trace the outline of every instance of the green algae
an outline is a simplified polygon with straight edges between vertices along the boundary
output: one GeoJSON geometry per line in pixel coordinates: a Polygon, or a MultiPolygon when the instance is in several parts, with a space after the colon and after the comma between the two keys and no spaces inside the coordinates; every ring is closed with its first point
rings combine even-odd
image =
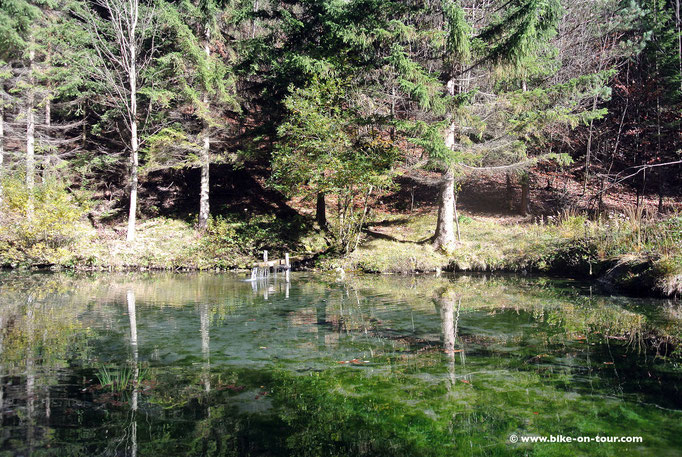
{"type": "Polygon", "coordinates": [[[0,385],[2,389],[0,455],[132,455],[451,456],[676,455],[682,447],[682,366],[675,350],[681,314],[674,302],[607,296],[579,282],[509,276],[393,277],[294,275],[290,284],[274,278],[267,282],[249,283],[234,275],[6,275],[1,276],[0,315],[3,350],[0,354],[0,385]],[[511,443],[511,436],[642,436],[643,443],[511,443]],[[122,372],[137,370],[136,381],[111,390],[98,378],[103,366],[122,372]]]}

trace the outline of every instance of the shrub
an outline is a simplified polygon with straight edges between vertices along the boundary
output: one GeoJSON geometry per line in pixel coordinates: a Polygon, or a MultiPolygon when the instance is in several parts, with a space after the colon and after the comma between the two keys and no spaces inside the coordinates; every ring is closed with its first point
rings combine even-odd
{"type": "Polygon", "coordinates": [[[76,201],[75,197],[69,192],[68,183],[57,179],[47,179],[29,193],[20,176],[6,179],[3,183],[2,203],[0,207],[0,263],[7,264],[42,263],[53,263],[55,257],[63,254],[66,248],[78,238],[79,234],[77,227],[86,212],[86,206],[76,201]]]}
{"type": "Polygon", "coordinates": [[[247,257],[251,260],[265,250],[269,250],[274,256],[285,251],[292,251],[298,248],[300,237],[306,233],[307,227],[306,221],[302,218],[296,218],[284,220],[273,215],[254,216],[250,218],[243,218],[233,215],[219,216],[210,219],[206,233],[202,240],[201,248],[203,256],[215,259],[217,264],[226,267],[235,266],[242,258],[247,257]],[[222,262],[216,261],[222,258],[222,262]]]}

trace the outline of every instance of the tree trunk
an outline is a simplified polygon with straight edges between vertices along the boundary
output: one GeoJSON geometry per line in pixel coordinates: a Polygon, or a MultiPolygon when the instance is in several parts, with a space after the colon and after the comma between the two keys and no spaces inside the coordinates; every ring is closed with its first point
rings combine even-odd
{"type": "MultiPolygon", "coordinates": [[[[49,128],[51,125],[51,94],[50,83],[48,82],[45,86],[46,94],[43,99],[45,103],[44,112],[45,119],[44,120],[44,126],[49,128]]],[[[49,173],[50,165],[51,158],[49,153],[44,154],[43,171],[43,182],[49,177],[49,173]]],[[[49,68],[51,65],[52,45],[48,44],[46,57],[45,58],[44,65],[49,68]]]]}
{"type": "MultiPolygon", "coordinates": [[[[0,206],[3,202],[3,193],[4,155],[4,107],[0,106],[0,206]]],[[[0,105],[2,102],[0,100],[0,105]]]]}
{"type": "MultiPolygon", "coordinates": [[[[256,28],[256,21],[255,14],[251,22],[251,39],[255,38],[256,28]]],[[[256,0],[253,5],[253,12],[255,13],[257,12],[259,8],[259,4],[258,0],[256,0]]]]}
{"type": "Polygon", "coordinates": [[[439,199],[438,220],[433,244],[436,249],[440,249],[447,250],[452,248],[455,242],[454,219],[454,175],[450,169],[444,174],[444,178],[439,199]]]}
{"type": "MultiPolygon", "coordinates": [[[[210,167],[210,144],[209,127],[208,122],[204,121],[204,131],[203,146],[201,154],[201,177],[200,200],[199,218],[198,223],[199,229],[204,230],[207,228],[208,220],[210,212],[210,203],[209,199],[210,185],[209,179],[210,167]]],[[[210,50],[208,41],[210,29],[206,28],[206,40],[204,44],[204,51],[207,58],[210,57],[210,50]]],[[[207,94],[204,94],[204,101],[207,111],[209,103],[207,94]]]]}
{"type": "Polygon", "coordinates": [[[137,93],[136,69],[135,60],[137,55],[134,46],[131,46],[130,51],[131,66],[130,75],[130,111],[131,137],[131,162],[130,185],[130,200],[127,239],[129,242],[134,241],[135,237],[136,214],[137,204],[138,182],[138,169],[139,163],[138,150],[139,146],[138,141],[137,108],[136,91],[137,93]]]}
{"type": "Polygon", "coordinates": [[[519,211],[522,216],[528,215],[530,211],[530,178],[527,174],[522,177],[521,182],[521,201],[519,211]]]}
{"type": "Polygon", "coordinates": [[[512,185],[511,174],[510,173],[506,173],[506,199],[509,212],[513,211],[513,205],[514,207],[513,198],[513,189],[512,185]]]}
{"type": "Polygon", "coordinates": [[[455,193],[454,198],[453,208],[454,210],[454,218],[456,226],[456,230],[457,242],[461,242],[461,237],[460,228],[459,217],[457,207],[457,193],[455,193]]]}
{"type": "Polygon", "coordinates": [[[199,229],[204,230],[207,228],[210,211],[209,192],[210,152],[210,139],[207,133],[204,137],[204,143],[201,155],[201,178],[200,201],[199,218],[198,223],[199,229]]]}
{"type": "MultiPolygon", "coordinates": [[[[454,186],[454,175],[452,169],[448,169],[443,176],[443,181],[439,198],[439,204],[437,225],[433,244],[436,249],[448,250],[453,248],[455,243],[454,218],[455,207],[454,186]]],[[[448,149],[453,150],[455,143],[455,134],[456,126],[452,119],[445,133],[445,145],[448,149]]],[[[452,77],[447,84],[447,91],[449,95],[455,95],[456,80],[452,77]]]]}
{"type": "Polygon", "coordinates": [[[675,0],[675,27],[677,30],[677,62],[679,67],[680,77],[680,89],[682,92],[682,19],[680,16],[680,0],[675,0]]]}
{"type": "MultiPolygon", "coordinates": [[[[589,177],[589,172],[591,157],[591,151],[593,131],[593,120],[591,120],[589,126],[589,130],[587,144],[586,149],[585,168],[583,188],[583,193],[586,193],[589,177]]],[[[592,111],[596,111],[597,99],[596,95],[593,99],[592,111]]]]}
{"type": "Polygon", "coordinates": [[[48,127],[52,126],[51,125],[51,102],[49,98],[46,100],[45,111],[45,125],[48,127]]]}
{"type": "Polygon", "coordinates": [[[35,102],[33,66],[34,68],[35,52],[32,46],[32,39],[31,42],[31,49],[29,52],[29,85],[26,104],[26,155],[25,159],[26,163],[25,178],[25,182],[28,194],[27,216],[32,217],[34,208],[33,197],[33,193],[35,182],[35,128],[34,105],[35,102]]]}
{"type": "Polygon", "coordinates": [[[320,229],[325,230],[327,227],[326,209],[325,194],[321,192],[317,194],[316,207],[316,219],[318,226],[319,224],[320,229]]]}
{"type": "MultiPolygon", "coordinates": [[[[45,153],[43,161],[43,167],[42,180],[44,183],[46,179],[49,179],[50,173],[51,154],[45,153]]],[[[48,94],[45,103],[45,118],[44,125],[49,128],[51,125],[51,102],[48,94]]]]}
{"type": "Polygon", "coordinates": [[[658,214],[663,213],[664,207],[665,182],[665,174],[661,170],[658,174],[658,214]]]}

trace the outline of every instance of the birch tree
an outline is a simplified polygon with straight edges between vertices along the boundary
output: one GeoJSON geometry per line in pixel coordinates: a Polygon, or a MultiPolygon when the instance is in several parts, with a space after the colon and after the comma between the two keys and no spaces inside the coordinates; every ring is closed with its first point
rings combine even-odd
{"type": "Polygon", "coordinates": [[[90,26],[98,59],[93,68],[94,76],[102,82],[102,88],[120,111],[129,134],[127,144],[130,156],[129,187],[129,207],[127,233],[127,241],[132,242],[135,238],[138,192],[140,136],[140,126],[138,97],[146,82],[144,72],[151,64],[155,49],[155,35],[154,10],[137,0],[95,0],[96,4],[105,11],[104,20],[91,11],[87,14],[86,19],[90,26]]]}

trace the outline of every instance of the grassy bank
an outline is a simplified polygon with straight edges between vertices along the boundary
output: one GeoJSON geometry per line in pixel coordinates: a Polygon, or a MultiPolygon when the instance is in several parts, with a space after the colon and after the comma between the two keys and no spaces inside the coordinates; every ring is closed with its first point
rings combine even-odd
{"type": "Polygon", "coordinates": [[[125,222],[92,225],[90,208],[94,205],[87,197],[71,190],[64,182],[49,181],[38,187],[31,202],[21,182],[6,181],[0,208],[0,268],[65,268],[103,270],[160,269],[166,270],[185,269],[197,270],[245,268],[251,264],[256,256],[264,249],[270,250],[273,257],[285,251],[304,254],[325,249],[325,238],[317,231],[311,229],[306,218],[300,217],[278,218],[274,215],[234,214],[212,218],[206,231],[197,231],[195,221],[190,215],[185,219],[158,217],[144,220],[138,223],[135,240],[127,243],[125,222]]]}
{"type": "Polygon", "coordinates": [[[233,214],[212,219],[207,230],[198,232],[193,221],[158,217],[140,222],[135,242],[126,242],[124,224],[94,228],[86,216],[88,205],[58,183],[48,184],[35,197],[30,217],[26,195],[19,190],[6,192],[0,215],[0,266],[14,268],[58,268],[124,270],[128,269],[205,270],[248,268],[266,248],[274,259],[287,251],[313,268],[350,270],[377,273],[402,273],[449,271],[496,271],[529,272],[598,279],[608,286],[631,293],[673,296],[682,294],[682,215],[660,219],[639,210],[594,221],[579,213],[566,212],[556,217],[530,219],[462,214],[459,219],[461,242],[449,253],[434,250],[429,241],[436,223],[435,210],[412,214],[377,212],[369,219],[359,248],[347,255],[332,252],[324,234],[314,229],[309,219],[302,216],[279,218],[273,215],[233,214]]]}
{"type": "Polygon", "coordinates": [[[647,218],[641,211],[593,222],[582,215],[567,213],[557,217],[536,219],[533,223],[520,218],[503,218],[460,215],[461,240],[451,253],[436,252],[428,242],[436,222],[434,213],[408,217],[390,216],[370,224],[366,242],[346,258],[327,258],[320,263],[323,268],[341,268],[369,272],[390,273],[430,272],[439,270],[460,271],[503,271],[544,273],[583,278],[598,278],[607,285],[629,292],[670,296],[682,294],[682,218],[678,216],[662,220],[647,218]]]}

